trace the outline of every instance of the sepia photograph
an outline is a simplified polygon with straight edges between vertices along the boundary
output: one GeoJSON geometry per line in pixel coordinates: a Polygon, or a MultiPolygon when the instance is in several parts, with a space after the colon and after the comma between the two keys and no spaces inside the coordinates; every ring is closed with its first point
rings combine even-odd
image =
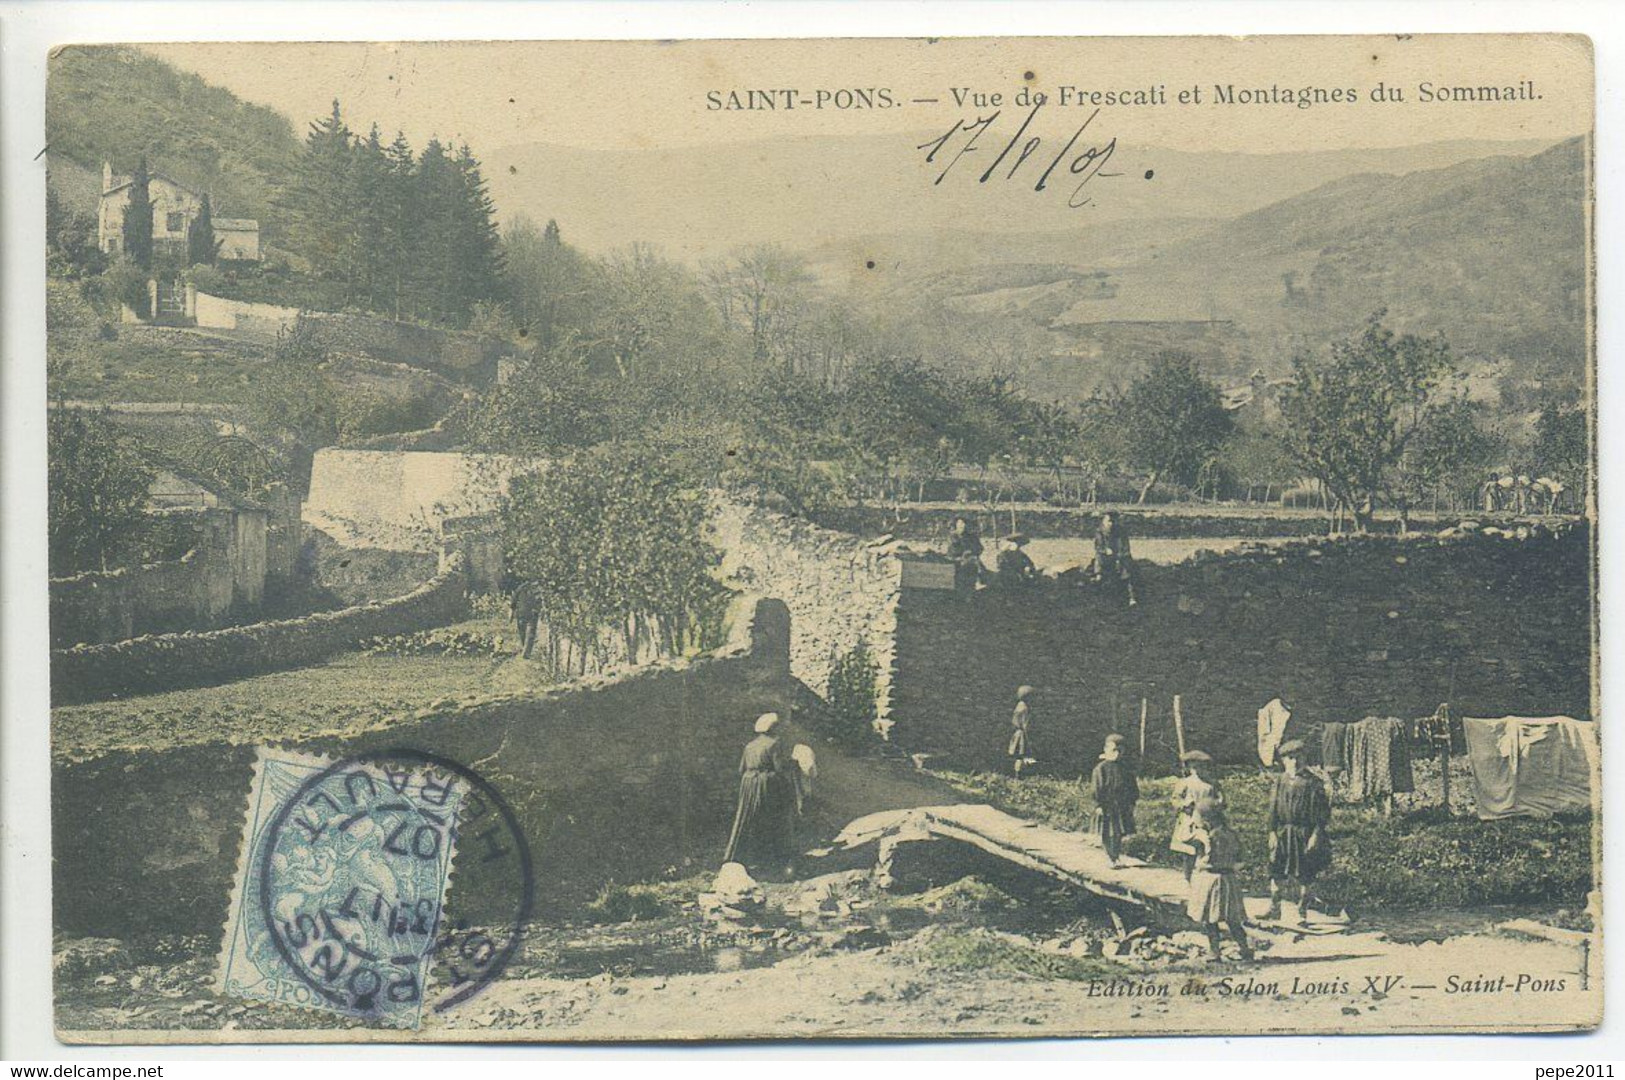
{"type": "Polygon", "coordinates": [[[62,1043],[559,1042],[1582,1031],[1602,1021],[1592,42],[1579,34],[1359,36],[70,44],[50,52],[45,118],[52,989],[62,1043]]]}

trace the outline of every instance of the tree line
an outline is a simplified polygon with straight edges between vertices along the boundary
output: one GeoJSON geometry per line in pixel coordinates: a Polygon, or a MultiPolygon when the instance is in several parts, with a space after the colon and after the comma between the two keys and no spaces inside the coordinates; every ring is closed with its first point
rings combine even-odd
{"type": "Polygon", "coordinates": [[[286,215],[289,246],[310,264],[312,273],[339,286],[343,305],[435,323],[465,324],[479,304],[497,301],[503,292],[501,246],[493,205],[478,161],[466,143],[453,146],[433,137],[417,152],[400,132],[386,144],[375,123],[364,136],[350,130],[335,99],[330,115],[310,124],[302,153],[280,205],[286,215]]]}
{"type": "Polygon", "coordinates": [[[594,259],[568,245],[554,221],[539,229],[521,219],[504,236],[510,302],[507,329],[529,349],[511,379],[455,418],[465,439],[484,449],[555,456],[604,441],[656,446],[698,483],[766,493],[805,513],[828,501],[921,499],[931,481],[972,471],[983,490],[1043,488],[1047,497],[1085,502],[1190,498],[1273,501],[1297,489],[1355,528],[1367,528],[1378,506],[1410,511],[1473,508],[1491,470],[1554,477],[1578,498],[1586,477],[1585,412],[1574,402],[1548,401],[1536,426],[1469,393],[1462,363],[1442,338],[1394,332],[1380,311],[1349,337],[1294,358],[1290,375],[1244,388],[1251,402],[1230,400],[1195,355],[1172,350],[1153,356],[1133,378],[1072,402],[1041,401],[1024,394],[1017,372],[1047,346],[1014,323],[956,311],[925,293],[886,293],[866,301],[822,288],[804,259],[779,247],[758,244],[690,269],[638,245],[594,259]]]}

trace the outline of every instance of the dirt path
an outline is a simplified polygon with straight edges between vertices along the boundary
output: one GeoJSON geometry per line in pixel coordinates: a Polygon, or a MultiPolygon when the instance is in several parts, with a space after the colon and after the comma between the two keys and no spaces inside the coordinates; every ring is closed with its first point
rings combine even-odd
{"type": "Polygon", "coordinates": [[[1571,1026],[1583,1018],[1601,1019],[1600,980],[1581,988],[1578,950],[1551,943],[1482,933],[1423,945],[1398,945],[1372,932],[1279,941],[1259,964],[1125,972],[1124,978],[1085,982],[935,969],[909,944],[847,955],[803,956],[766,968],[726,973],[577,981],[530,979],[503,982],[447,1024],[463,1034],[496,1040],[537,1036],[574,1039],[735,1037],[1038,1036],[1149,1033],[1232,1034],[1417,1031],[1446,1029],[1549,1030],[1571,1026]]]}

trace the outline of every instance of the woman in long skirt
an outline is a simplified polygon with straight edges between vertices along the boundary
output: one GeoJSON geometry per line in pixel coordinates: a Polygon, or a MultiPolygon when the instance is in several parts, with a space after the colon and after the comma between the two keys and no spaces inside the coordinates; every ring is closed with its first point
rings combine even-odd
{"type": "Polygon", "coordinates": [[[793,818],[795,810],[794,762],[789,756],[780,737],[774,733],[780,719],[777,713],[765,713],[755,724],[756,737],[745,746],[740,765],[740,782],[736,814],[723,862],[738,862],[748,867],[783,867],[790,856],[793,844],[793,818]]]}

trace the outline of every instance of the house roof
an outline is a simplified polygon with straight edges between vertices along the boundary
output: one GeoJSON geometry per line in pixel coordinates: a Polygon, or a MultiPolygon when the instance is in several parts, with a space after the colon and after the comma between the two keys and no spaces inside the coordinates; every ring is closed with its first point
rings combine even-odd
{"type": "MultiPolygon", "coordinates": [[[[154,172],[149,174],[149,183],[153,180],[160,180],[194,195],[202,195],[197,190],[186,184],[180,182],[165,174],[154,172]]],[[[133,183],[133,179],[126,177],[118,183],[102,192],[103,199],[128,187],[133,183]]]]}
{"type": "Polygon", "coordinates": [[[162,494],[176,495],[182,492],[173,490],[176,485],[197,490],[212,496],[221,507],[238,510],[266,510],[262,504],[235,492],[182,466],[178,467],[169,460],[154,460],[157,467],[156,474],[149,488],[149,497],[162,494]]]}
{"type": "Polygon", "coordinates": [[[256,219],[240,219],[212,218],[212,226],[217,231],[228,231],[257,232],[260,228],[256,219]]]}

